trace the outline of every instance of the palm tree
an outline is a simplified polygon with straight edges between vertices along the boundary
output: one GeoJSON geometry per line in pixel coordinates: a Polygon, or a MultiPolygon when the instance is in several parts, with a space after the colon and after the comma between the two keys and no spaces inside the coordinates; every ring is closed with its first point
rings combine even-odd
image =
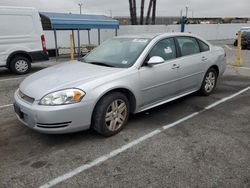
{"type": "Polygon", "coordinates": [[[156,13],[156,0],[153,0],[153,6],[152,19],[152,25],[155,25],[156,13]]]}
{"type": "Polygon", "coordinates": [[[133,16],[134,18],[133,9],[133,4],[132,0],[129,0],[129,3],[130,15],[131,24],[134,25],[134,19],[133,16]]]}
{"type": "Polygon", "coordinates": [[[155,0],[150,0],[148,9],[147,14],[146,21],[146,25],[150,24],[149,23],[150,16],[153,2],[155,0]]]}
{"type": "Polygon", "coordinates": [[[145,0],[141,0],[141,8],[140,21],[140,25],[143,25],[144,21],[144,10],[145,0]]]}
{"type": "Polygon", "coordinates": [[[133,15],[134,25],[137,25],[138,24],[137,21],[136,6],[136,0],[133,0],[132,7],[133,5],[133,15]]]}

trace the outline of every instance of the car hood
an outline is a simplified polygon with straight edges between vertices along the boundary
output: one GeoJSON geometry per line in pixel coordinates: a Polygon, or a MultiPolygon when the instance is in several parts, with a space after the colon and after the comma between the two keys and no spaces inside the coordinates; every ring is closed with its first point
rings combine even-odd
{"type": "Polygon", "coordinates": [[[111,74],[116,73],[122,69],[116,68],[108,67],[89,64],[77,61],[71,61],[47,68],[31,75],[26,78],[20,85],[20,89],[22,92],[30,97],[35,98],[35,100],[39,100],[45,95],[51,92],[63,89],[70,88],[75,88],[93,80],[98,79],[111,74]]]}

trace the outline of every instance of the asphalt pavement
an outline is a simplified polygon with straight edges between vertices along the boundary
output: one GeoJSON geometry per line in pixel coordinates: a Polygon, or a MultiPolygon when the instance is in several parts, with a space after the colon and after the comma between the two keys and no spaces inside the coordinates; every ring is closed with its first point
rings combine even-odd
{"type": "MultiPolygon", "coordinates": [[[[48,135],[35,132],[22,125],[16,118],[12,106],[14,93],[25,76],[17,76],[12,74],[6,69],[0,69],[0,187],[48,187],[54,183],[56,187],[186,187],[250,187],[250,72],[250,51],[243,51],[242,56],[244,64],[240,69],[229,65],[235,60],[235,50],[230,41],[211,41],[216,44],[227,48],[229,62],[225,75],[219,79],[215,92],[208,98],[195,93],[172,102],[132,116],[124,130],[119,134],[109,138],[105,138],[90,130],[77,133],[61,135],[48,135]]],[[[56,63],[53,61],[36,64],[33,69],[33,73],[56,63]]]]}

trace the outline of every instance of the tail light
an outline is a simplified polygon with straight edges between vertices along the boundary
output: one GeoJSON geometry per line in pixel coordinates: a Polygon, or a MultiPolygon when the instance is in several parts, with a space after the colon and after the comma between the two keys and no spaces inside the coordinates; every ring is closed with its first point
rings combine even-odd
{"type": "Polygon", "coordinates": [[[43,35],[41,35],[41,40],[43,51],[43,52],[47,52],[45,40],[45,36],[43,35]]]}

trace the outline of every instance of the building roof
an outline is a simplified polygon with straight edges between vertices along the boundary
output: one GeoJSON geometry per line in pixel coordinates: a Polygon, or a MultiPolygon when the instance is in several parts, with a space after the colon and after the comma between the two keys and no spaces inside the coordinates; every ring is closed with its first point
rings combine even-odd
{"type": "Polygon", "coordinates": [[[40,12],[41,19],[43,28],[45,30],[55,30],[53,29],[60,30],[74,30],[81,29],[79,30],[98,29],[118,29],[119,27],[119,23],[117,20],[101,15],[95,15],[75,14],[58,13],[44,12],[40,12]]]}

